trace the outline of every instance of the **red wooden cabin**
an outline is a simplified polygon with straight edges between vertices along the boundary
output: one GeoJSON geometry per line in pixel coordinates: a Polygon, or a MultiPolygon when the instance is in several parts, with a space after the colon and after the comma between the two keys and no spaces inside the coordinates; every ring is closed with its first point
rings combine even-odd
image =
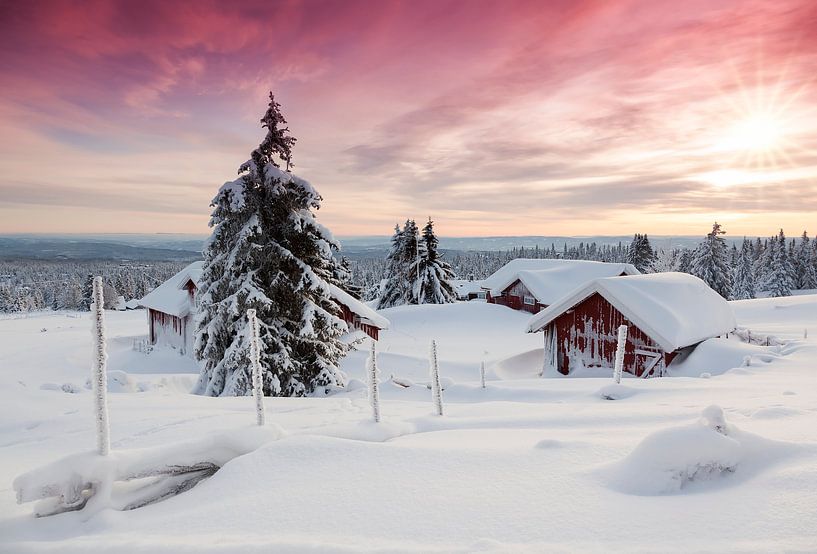
{"type": "MultiPolygon", "coordinates": [[[[185,355],[191,352],[194,334],[194,316],[197,305],[196,300],[196,293],[204,262],[194,262],[153,290],[138,303],[147,309],[150,345],[164,345],[178,350],[185,355]]],[[[390,322],[378,313],[336,286],[330,285],[330,295],[341,309],[341,315],[349,330],[359,330],[375,340],[379,338],[379,331],[388,328],[390,322]]]]}
{"type": "Polygon", "coordinates": [[[654,274],[599,279],[577,290],[532,318],[528,327],[529,332],[543,331],[544,337],[544,372],[551,368],[565,375],[584,367],[614,367],[618,327],[624,324],[628,329],[624,360],[624,370],[639,377],[663,376],[666,369],[680,352],[691,349],[704,340],[729,333],[735,329],[734,315],[728,303],[698,278],[684,273],[660,273],[654,274]]]}
{"type": "Polygon", "coordinates": [[[488,302],[506,306],[513,309],[537,313],[558,300],[574,289],[598,278],[639,274],[638,270],[630,264],[618,263],[609,263],[579,260],[543,259],[514,259],[498,270],[482,283],[488,302]]]}

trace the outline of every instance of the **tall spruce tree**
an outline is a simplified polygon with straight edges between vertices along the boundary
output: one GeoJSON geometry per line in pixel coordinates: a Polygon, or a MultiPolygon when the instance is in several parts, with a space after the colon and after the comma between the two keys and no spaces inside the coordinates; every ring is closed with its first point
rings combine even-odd
{"type": "Polygon", "coordinates": [[[752,243],[745,237],[743,243],[738,255],[732,287],[731,299],[738,300],[751,299],[755,298],[755,283],[753,267],[752,243]]]}
{"type": "Polygon", "coordinates": [[[433,230],[433,222],[430,217],[422,231],[419,243],[419,255],[417,259],[418,269],[418,278],[415,284],[416,290],[415,296],[419,298],[419,302],[425,304],[442,304],[456,302],[456,294],[450,282],[454,275],[450,266],[438,251],[438,240],[433,230]]]}
{"type": "Polygon", "coordinates": [[[256,310],[260,338],[259,351],[264,395],[297,396],[325,391],[327,387],[344,385],[337,363],[347,349],[340,337],[347,330],[336,305],[331,299],[327,283],[331,281],[334,264],[332,253],[339,247],[328,231],[316,221],[313,211],[319,209],[322,198],[310,183],[289,173],[292,163],[291,148],[295,141],[290,135],[279,105],[270,93],[270,102],[261,122],[267,133],[262,143],[252,152],[251,159],[240,166],[238,179],[224,184],[212,202],[211,235],[204,252],[205,260],[200,287],[195,355],[201,363],[201,373],[194,392],[211,396],[245,395],[251,393],[250,334],[246,312],[249,307],[256,310]],[[287,171],[281,171],[279,163],[284,164],[287,171]]]}
{"type": "Polygon", "coordinates": [[[791,262],[785,236],[782,228],[777,237],[772,237],[769,243],[772,254],[768,260],[769,264],[763,285],[763,289],[771,297],[782,297],[791,295],[791,291],[795,286],[792,277],[792,273],[791,262]]]}
{"type": "Polygon", "coordinates": [[[382,309],[404,304],[404,300],[407,295],[406,288],[406,281],[405,277],[406,269],[403,265],[403,231],[397,223],[391,241],[390,251],[387,256],[386,262],[384,282],[378,298],[378,308],[382,309]]]}
{"type": "Polygon", "coordinates": [[[725,242],[721,235],[726,233],[716,221],[712,230],[698,246],[693,253],[690,273],[698,277],[708,284],[715,291],[725,298],[729,298],[732,288],[731,269],[729,261],[729,253],[725,242]]]}

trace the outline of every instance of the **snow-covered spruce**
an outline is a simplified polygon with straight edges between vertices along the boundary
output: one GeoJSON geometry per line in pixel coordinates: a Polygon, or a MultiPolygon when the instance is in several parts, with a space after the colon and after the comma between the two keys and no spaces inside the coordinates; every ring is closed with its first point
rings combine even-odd
{"type": "Polygon", "coordinates": [[[436,341],[432,340],[430,348],[430,371],[432,396],[435,407],[435,412],[442,417],[443,414],[443,409],[442,388],[440,379],[436,341]]]}
{"type": "Polygon", "coordinates": [[[97,444],[97,453],[102,456],[107,456],[110,449],[110,434],[107,401],[107,358],[104,313],[104,299],[102,278],[98,276],[93,279],[93,294],[91,306],[92,314],[93,356],[93,375],[91,380],[93,389],[97,444]]]}
{"type": "Polygon", "coordinates": [[[247,395],[251,391],[249,323],[244,316],[248,308],[256,309],[259,327],[259,348],[264,394],[274,396],[298,396],[321,392],[344,383],[337,364],[349,348],[340,338],[347,329],[336,303],[331,300],[329,289],[336,263],[332,253],[340,247],[328,230],[316,220],[313,210],[320,208],[321,197],[311,184],[288,172],[292,164],[291,147],[295,140],[290,136],[279,106],[270,94],[270,104],[261,122],[268,135],[239,170],[240,178],[223,185],[211,204],[213,209],[210,225],[214,229],[204,251],[205,260],[198,296],[200,302],[194,352],[203,367],[194,392],[211,396],[247,395]],[[285,165],[287,171],[281,170],[276,157],[285,165]]]}
{"type": "Polygon", "coordinates": [[[484,389],[486,388],[485,371],[485,364],[483,360],[480,364],[480,378],[481,388],[484,389]]]}
{"type": "Polygon", "coordinates": [[[378,309],[409,304],[442,304],[456,301],[456,294],[451,283],[454,275],[450,266],[438,251],[438,240],[433,230],[433,221],[429,218],[420,236],[414,220],[407,220],[402,230],[396,225],[391,247],[386,262],[385,282],[378,300],[378,309]]]}
{"type": "Polygon", "coordinates": [[[419,242],[419,250],[416,263],[417,267],[416,272],[412,266],[409,270],[409,275],[417,274],[417,280],[414,286],[415,290],[415,296],[420,304],[444,304],[456,301],[456,294],[451,283],[454,277],[453,270],[438,251],[438,240],[433,230],[433,222],[430,217],[423,229],[419,242]]]}
{"type": "Polygon", "coordinates": [[[786,238],[782,228],[777,237],[772,237],[769,243],[770,253],[766,259],[766,273],[762,289],[772,297],[778,297],[791,296],[791,292],[795,287],[794,273],[791,262],[791,257],[786,245],[786,238]]]}
{"type": "Polygon", "coordinates": [[[620,383],[623,370],[623,365],[626,346],[627,330],[627,325],[621,325],[618,329],[618,334],[617,347],[615,355],[614,378],[616,385],[620,383]]]}
{"type": "Polygon", "coordinates": [[[376,359],[376,342],[371,340],[371,347],[369,356],[366,362],[366,367],[368,387],[368,394],[371,406],[374,421],[378,423],[381,421],[379,395],[379,381],[378,383],[379,372],[376,359]]]}
{"type": "Polygon", "coordinates": [[[726,233],[716,221],[712,230],[693,252],[690,273],[700,278],[723,297],[729,299],[732,289],[732,273],[727,246],[721,235],[726,233]]]}
{"type": "Polygon", "coordinates": [[[731,299],[736,300],[755,299],[755,282],[753,264],[753,255],[751,243],[748,239],[744,238],[742,246],[737,259],[732,287],[731,299]]]}
{"type": "Polygon", "coordinates": [[[256,314],[256,310],[251,308],[247,310],[247,315],[249,322],[251,335],[250,354],[252,365],[252,376],[253,394],[256,405],[256,421],[258,426],[263,426],[265,422],[265,416],[263,386],[263,382],[261,376],[260,353],[259,339],[258,320],[256,314]]]}
{"type": "Polygon", "coordinates": [[[631,264],[642,273],[648,273],[653,271],[657,260],[657,256],[651,246],[646,234],[635,234],[633,239],[627,251],[626,262],[631,264]]]}
{"type": "Polygon", "coordinates": [[[396,225],[386,263],[384,284],[378,299],[378,309],[417,303],[418,298],[415,284],[418,280],[418,249],[419,241],[416,224],[413,220],[407,220],[403,229],[396,225]]]}

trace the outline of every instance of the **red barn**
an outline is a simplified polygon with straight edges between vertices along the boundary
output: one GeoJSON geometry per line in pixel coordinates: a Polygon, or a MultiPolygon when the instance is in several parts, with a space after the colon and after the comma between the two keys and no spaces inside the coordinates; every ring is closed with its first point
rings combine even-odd
{"type": "Polygon", "coordinates": [[[626,325],[628,330],[623,369],[639,377],[663,376],[666,368],[680,352],[690,350],[706,339],[726,334],[736,329],[735,319],[730,304],[698,278],[684,273],[658,273],[653,274],[599,279],[578,288],[532,318],[528,325],[528,332],[544,332],[544,370],[552,368],[565,375],[584,367],[613,367],[619,326],[626,325]]]}
{"type": "MultiPolygon", "coordinates": [[[[178,350],[183,354],[189,354],[192,350],[195,327],[193,319],[197,305],[196,294],[204,262],[194,262],[153,290],[138,303],[147,309],[150,344],[169,346],[178,350]]],[[[330,296],[339,305],[342,317],[350,331],[359,330],[377,341],[380,330],[389,328],[389,321],[365,304],[334,285],[330,285],[330,296]]]]}
{"type": "Polygon", "coordinates": [[[513,309],[537,313],[558,300],[577,287],[600,278],[628,275],[636,275],[640,273],[633,265],[622,263],[609,263],[579,260],[545,259],[520,259],[511,261],[484,280],[481,286],[486,292],[486,298],[488,302],[507,306],[513,309]]]}

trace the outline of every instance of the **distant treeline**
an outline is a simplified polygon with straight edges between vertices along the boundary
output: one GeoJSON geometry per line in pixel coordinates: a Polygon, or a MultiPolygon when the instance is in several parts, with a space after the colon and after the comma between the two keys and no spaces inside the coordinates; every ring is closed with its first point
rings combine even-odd
{"type": "Polygon", "coordinates": [[[115,308],[118,296],[122,296],[127,300],[142,297],[156,286],[182,269],[189,262],[138,262],[18,260],[14,261],[0,261],[0,312],[23,312],[46,309],[88,310],[90,305],[92,276],[98,275],[103,277],[106,307],[115,308]]]}
{"type": "MultiPolygon", "coordinates": [[[[631,263],[643,272],[680,271],[698,275],[725,297],[734,299],[753,298],[758,292],[773,296],[785,296],[793,290],[817,288],[817,242],[804,233],[796,239],[787,239],[782,231],[765,239],[748,240],[730,247],[722,241],[723,230],[718,225],[694,248],[653,249],[646,235],[637,234],[629,244],[600,245],[595,242],[581,242],[577,245],[558,248],[554,245],[512,248],[504,251],[448,251],[443,253],[458,279],[482,280],[511,260],[518,258],[571,259],[631,263]]],[[[138,299],[186,266],[188,262],[139,262],[0,260],[0,312],[21,312],[45,309],[87,310],[90,304],[90,278],[95,274],[103,277],[107,307],[114,307],[118,296],[123,296],[125,300],[138,299]]],[[[352,276],[352,283],[361,289],[365,300],[376,300],[386,271],[386,257],[379,256],[347,260],[352,276]]]]}

